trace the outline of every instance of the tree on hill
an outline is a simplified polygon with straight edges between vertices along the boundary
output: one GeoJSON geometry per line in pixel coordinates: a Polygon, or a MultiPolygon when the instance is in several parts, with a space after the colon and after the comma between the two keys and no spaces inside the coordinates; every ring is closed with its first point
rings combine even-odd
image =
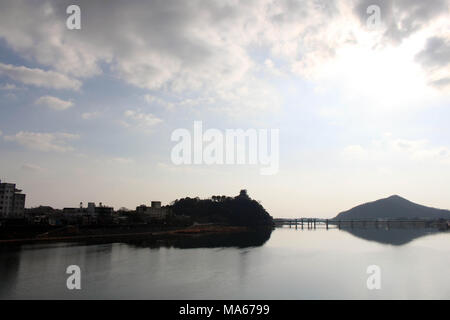
{"type": "Polygon", "coordinates": [[[232,225],[244,226],[273,225],[272,218],[263,207],[260,203],[252,199],[248,196],[247,192],[244,188],[237,197],[213,196],[209,199],[189,198],[190,197],[175,200],[172,205],[172,210],[175,215],[181,215],[190,216],[194,221],[206,223],[209,222],[220,223],[224,223],[232,225]]]}

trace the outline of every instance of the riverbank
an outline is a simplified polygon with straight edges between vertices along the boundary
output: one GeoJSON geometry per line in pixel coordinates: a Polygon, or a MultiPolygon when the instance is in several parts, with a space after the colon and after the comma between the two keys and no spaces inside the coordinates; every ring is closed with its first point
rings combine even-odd
{"type": "Polygon", "coordinates": [[[207,225],[195,225],[187,227],[164,227],[156,228],[153,226],[124,226],[120,228],[85,228],[81,229],[75,226],[68,226],[64,228],[56,229],[32,237],[28,237],[9,239],[4,239],[0,240],[0,246],[40,243],[65,242],[105,243],[137,241],[144,241],[150,243],[155,243],[159,241],[163,241],[183,238],[187,238],[203,235],[242,233],[252,231],[248,227],[220,225],[209,224],[207,225]]]}

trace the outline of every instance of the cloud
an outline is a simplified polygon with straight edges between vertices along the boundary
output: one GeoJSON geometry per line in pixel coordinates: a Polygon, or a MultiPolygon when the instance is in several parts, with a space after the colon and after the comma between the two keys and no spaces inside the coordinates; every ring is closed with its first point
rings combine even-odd
{"type": "Polygon", "coordinates": [[[234,15],[239,14],[241,8],[237,6],[227,6],[207,1],[197,1],[191,4],[170,1],[152,2],[137,2],[130,5],[118,1],[105,6],[88,1],[81,1],[77,4],[82,8],[82,16],[89,16],[79,33],[68,31],[65,26],[67,4],[59,1],[51,1],[44,3],[30,3],[26,1],[3,1],[0,15],[0,35],[10,47],[30,60],[52,68],[58,72],[79,77],[88,77],[102,73],[100,65],[105,62],[109,63],[117,76],[129,83],[142,88],[155,89],[168,85],[178,89],[196,87],[208,84],[212,76],[221,84],[236,80],[248,69],[249,59],[245,51],[229,39],[223,39],[221,33],[228,23],[232,23],[234,15]],[[119,23],[112,18],[120,11],[120,20],[126,20],[127,24],[119,23]],[[226,25],[214,26],[217,19],[222,20],[226,25]]]}
{"type": "MultiPolygon", "coordinates": [[[[30,61],[51,69],[60,76],[82,78],[95,76],[107,71],[128,84],[153,91],[160,90],[174,94],[177,101],[182,93],[189,93],[203,99],[211,97],[216,101],[211,107],[227,109],[240,107],[245,110],[249,105],[258,110],[277,106],[277,93],[259,73],[263,70],[272,75],[294,74],[310,78],[335,58],[338,51],[349,46],[357,46],[369,37],[361,25],[367,22],[367,6],[376,4],[380,6],[384,27],[380,41],[382,45],[395,44],[433,24],[437,18],[448,18],[448,0],[396,0],[354,0],[350,1],[302,0],[275,0],[223,1],[206,0],[184,1],[134,1],[130,3],[115,1],[105,6],[92,1],[77,1],[82,11],[82,30],[70,31],[65,28],[67,2],[55,1],[37,2],[4,0],[1,5],[0,16],[0,36],[8,46],[30,61]],[[242,106],[242,102],[249,100],[253,103],[242,106]]],[[[65,86],[80,88],[79,80],[68,79],[79,83],[65,86]]],[[[172,102],[152,101],[170,107],[172,102]]]]}
{"type": "MultiPolygon", "coordinates": [[[[126,118],[131,120],[136,126],[141,127],[152,127],[162,122],[163,121],[150,113],[143,113],[138,111],[130,110],[125,110],[124,114],[126,118]]],[[[128,125],[130,125],[129,122],[128,125]]]]}
{"type": "Polygon", "coordinates": [[[444,38],[436,37],[432,37],[427,40],[426,46],[423,51],[419,52],[416,56],[416,58],[420,63],[426,67],[431,68],[438,67],[442,67],[446,66],[450,64],[450,40],[444,38]]]}
{"type": "Polygon", "coordinates": [[[427,41],[424,49],[415,56],[415,60],[419,62],[423,67],[429,71],[430,83],[439,88],[448,86],[450,81],[450,38],[438,37],[430,37],[427,41]]]}
{"type": "Polygon", "coordinates": [[[56,97],[50,96],[42,96],[35,101],[35,104],[40,105],[46,106],[54,110],[60,111],[65,110],[73,106],[73,102],[60,99],[56,97]]]}
{"type": "Polygon", "coordinates": [[[439,80],[434,80],[430,82],[431,85],[436,87],[439,88],[446,88],[450,86],[450,77],[446,77],[448,78],[437,79],[439,80]]]}
{"type": "Polygon", "coordinates": [[[46,171],[46,169],[34,164],[33,164],[26,163],[21,166],[21,169],[28,172],[32,172],[36,173],[46,171]]]}
{"type": "MultiPolygon", "coordinates": [[[[248,108],[259,110],[277,106],[277,93],[257,73],[260,67],[251,52],[260,50],[286,62],[283,67],[285,72],[293,71],[303,75],[308,73],[325,59],[332,57],[336,46],[348,40],[346,33],[343,37],[336,24],[349,19],[341,16],[337,22],[339,9],[335,1],[280,0],[234,1],[228,2],[204,0],[197,0],[192,2],[166,1],[124,3],[112,2],[107,7],[91,1],[79,1],[78,5],[82,8],[82,30],[75,32],[64,29],[66,3],[51,0],[43,3],[16,0],[3,2],[0,14],[0,35],[11,48],[26,58],[53,69],[58,73],[80,77],[90,77],[101,73],[103,64],[118,78],[137,87],[153,90],[165,89],[174,94],[190,92],[201,98],[212,97],[217,102],[211,107],[227,109],[248,108]],[[243,100],[252,102],[242,106],[243,100]],[[83,20],[89,14],[89,20],[83,20]],[[118,24],[118,20],[127,22],[118,24]],[[120,11],[120,17],[115,18],[120,11]]],[[[277,69],[266,67],[276,75],[277,69]]]]}
{"type": "Polygon", "coordinates": [[[134,160],[130,158],[127,158],[118,157],[111,159],[110,162],[123,165],[129,164],[133,164],[134,162],[134,160]]]}
{"type": "Polygon", "coordinates": [[[21,131],[14,135],[4,136],[4,140],[15,142],[29,149],[34,150],[46,152],[52,151],[57,152],[65,152],[72,151],[73,147],[68,144],[68,142],[79,138],[79,136],[75,134],[63,133],[45,133],[27,132],[21,131]]]}
{"type": "Polygon", "coordinates": [[[16,85],[7,83],[7,84],[2,85],[0,88],[0,90],[16,90],[17,88],[17,86],[16,85]]]}
{"type": "Polygon", "coordinates": [[[153,105],[155,104],[160,105],[168,109],[172,109],[174,107],[174,103],[170,102],[168,102],[158,97],[149,94],[145,94],[147,95],[144,95],[144,99],[148,104],[153,105]]]}
{"type": "Polygon", "coordinates": [[[352,145],[345,147],[343,151],[342,152],[342,156],[347,160],[362,160],[367,159],[368,155],[368,151],[366,149],[359,145],[352,145]]]}
{"type": "Polygon", "coordinates": [[[373,140],[372,143],[365,146],[357,145],[348,146],[343,149],[342,153],[344,160],[373,162],[377,166],[382,164],[387,165],[391,165],[395,163],[406,166],[409,161],[420,162],[426,162],[438,164],[450,165],[450,148],[446,146],[440,146],[432,145],[427,139],[412,139],[396,138],[389,134],[385,134],[382,138],[373,140]]]}
{"type": "Polygon", "coordinates": [[[0,63],[0,75],[3,74],[16,81],[23,83],[27,85],[33,85],[39,87],[49,88],[54,89],[67,89],[78,90],[81,86],[81,82],[75,79],[71,79],[65,75],[52,71],[46,71],[36,68],[30,68],[23,66],[12,66],[14,65],[0,63]]]}
{"type": "Polygon", "coordinates": [[[449,4],[447,0],[429,0],[425,1],[419,0],[355,0],[354,11],[360,21],[362,26],[365,26],[368,18],[367,8],[372,5],[377,5],[380,9],[380,16],[383,27],[383,38],[394,43],[398,43],[409,37],[413,34],[427,27],[439,18],[448,15],[449,4]]]}
{"type": "MultiPolygon", "coordinates": [[[[77,77],[86,77],[101,74],[101,69],[98,64],[100,58],[104,61],[109,61],[102,46],[94,46],[90,43],[83,40],[87,33],[67,30],[65,22],[67,18],[66,9],[71,3],[63,1],[53,1],[37,3],[31,3],[21,0],[8,1],[2,1],[0,15],[0,35],[8,44],[14,50],[30,61],[45,66],[51,67],[59,73],[67,74],[77,77]]],[[[87,13],[90,8],[85,4],[76,3],[82,7],[82,19],[86,22],[87,13]]],[[[104,5],[99,5],[97,10],[103,10],[104,5]]],[[[85,27],[89,23],[84,23],[85,27]]]]}
{"type": "Polygon", "coordinates": [[[100,116],[100,112],[84,112],[86,113],[82,113],[81,117],[86,120],[94,119],[100,116]]]}

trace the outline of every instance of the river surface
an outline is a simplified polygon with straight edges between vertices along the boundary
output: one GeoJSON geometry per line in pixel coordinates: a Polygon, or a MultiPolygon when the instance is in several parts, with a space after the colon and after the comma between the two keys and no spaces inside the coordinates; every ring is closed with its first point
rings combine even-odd
{"type": "Polygon", "coordinates": [[[450,299],[450,233],[427,229],[388,230],[372,229],[341,230],[335,229],[304,230],[284,227],[276,229],[257,245],[236,245],[236,238],[228,245],[223,240],[215,247],[212,241],[208,248],[203,245],[205,241],[187,246],[161,247],[119,243],[96,245],[62,244],[26,245],[16,248],[0,249],[0,299],[330,299],[450,299]],[[71,265],[78,265],[81,271],[81,290],[68,290],[66,268],[71,265]],[[367,268],[372,265],[379,266],[381,288],[368,290],[367,279],[372,275],[367,273],[367,268]]]}

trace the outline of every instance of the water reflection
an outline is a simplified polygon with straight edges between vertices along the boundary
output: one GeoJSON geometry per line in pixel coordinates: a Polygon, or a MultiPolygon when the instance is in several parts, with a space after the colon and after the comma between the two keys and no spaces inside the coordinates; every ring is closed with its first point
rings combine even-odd
{"type": "Polygon", "coordinates": [[[1,259],[0,264],[0,298],[5,294],[13,291],[17,280],[18,272],[20,266],[20,262],[21,252],[20,247],[16,247],[12,248],[0,248],[0,255],[1,259]]]}
{"type": "Polygon", "coordinates": [[[379,242],[377,243],[388,244],[398,246],[404,245],[418,238],[438,233],[447,232],[436,229],[438,228],[392,228],[388,229],[386,228],[382,229],[374,228],[346,228],[341,230],[348,232],[354,236],[365,240],[379,242]]]}
{"type": "Polygon", "coordinates": [[[158,248],[159,247],[170,247],[182,249],[201,248],[219,248],[232,247],[241,248],[262,246],[269,240],[272,232],[272,228],[261,228],[250,231],[218,234],[203,234],[192,236],[182,236],[174,238],[161,240],[141,240],[127,241],[127,243],[140,247],[158,248]]]}
{"type": "Polygon", "coordinates": [[[369,228],[339,229],[296,230],[285,228],[278,228],[249,234],[230,234],[194,236],[183,242],[180,238],[161,244],[155,249],[147,248],[158,244],[141,242],[131,245],[118,243],[94,245],[55,244],[22,246],[14,250],[0,251],[0,299],[425,299],[450,299],[450,278],[446,276],[450,262],[449,232],[438,233],[437,229],[392,229],[388,230],[369,228]],[[378,264],[383,270],[382,290],[367,290],[367,265],[378,264]],[[82,272],[82,290],[68,290],[66,286],[66,267],[73,264],[79,265],[82,272]]]}

